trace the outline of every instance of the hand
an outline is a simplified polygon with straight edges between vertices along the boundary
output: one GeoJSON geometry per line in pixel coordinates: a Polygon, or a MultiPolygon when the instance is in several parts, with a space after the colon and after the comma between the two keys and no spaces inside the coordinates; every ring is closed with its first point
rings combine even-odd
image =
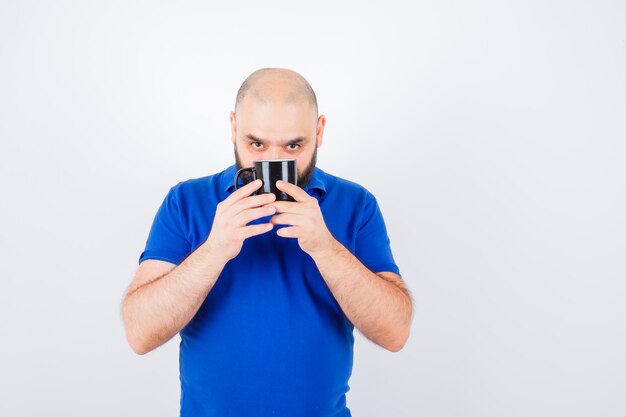
{"type": "Polygon", "coordinates": [[[244,240],[247,238],[267,232],[273,228],[272,223],[267,223],[245,226],[249,222],[275,213],[275,208],[270,206],[262,206],[274,201],[276,197],[273,193],[262,194],[254,196],[249,195],[261,187],[262,181],[258,179],[234,191],[230,196],[218,204],[209,236],[204,244],[213,254],[223,258],[227,262],[237,256],[241,250],[244,240]]]}
{"type": "Polygon", "coordinates": [[[298,239],[298,243],[302,250],[312,256],[326,250],[331,249],[335,240],[326,225],[317,199],[309,195],[301,188],[293,184],[279,180],[276,184],[278,189],[293,197],[297,202],[276,201],[268,205],[275,207],[278,213],[270,219],[270,223],[275,224],[285,224],[292,225],[289,227],[279,228],[276,232],[278,236],[298,239]]]}

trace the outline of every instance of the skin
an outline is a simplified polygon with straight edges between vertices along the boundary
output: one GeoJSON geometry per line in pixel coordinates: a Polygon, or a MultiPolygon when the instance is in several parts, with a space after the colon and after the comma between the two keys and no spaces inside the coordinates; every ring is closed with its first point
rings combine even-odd
{"type": "Polygon", "coordinates": [[[326,121],[324,114],[318,117],[316,112],[304,96],[294,101],[294,82],[285,82],[284,77],[292,74],[280,72],[258,80],[256,86],[237,107],[236,113],[230,112],[231,139],[235,147],[235,155],[238,168],[252,166],[255,159],[297,159],[299,186],[303,187],[307,185],[315,163],[316,150],[323,145],[323,134],[326,121]],[[294,142],[295,138],[304,138],[302,142],[294,142]]]}
{"type": "Polygon", "coordinates": [[[246,184],[217,205],[212,231],[206,241],[177,266],[173,263],[157,260],[146,260],[141,263],[122,303],[122,317],[125,325],[127,340],[134,351],[141,355],[150,352],[169,340],[181,331],[195,315],[217,280],[227,262],[239,253],[245,239],[271,230],[272,224],[264,224],[245,226],[252,220],[270,215],[276,211],[272,208],[262,206],[275,200],[275,194],[263,194],[256,196],[249,195],[261,187],[261,180],[246,184]]]}
{"type": "MultiPolygon", "coordinates": [[[[294,198],[295,202],[275,201],[275,194],[249,195],[261,186],[261,180],[245,185],[218,204],[211,232],[206,241],[178,266],[165,261],[147,260],[141,263],[123,301],[122,314],[129,343],[138,354],[145,354],[171,339],[192,319],[215,283],[227,262],[238,255],[245,239],[259,234],[271,232],[274,224],[290,225],[273,232],[284,238],[297,239],[301,249],[312,257],[322,276],[346,316],[358,330],[375,343],[391,351],[400,351],[409,337],[412,314],[412,299],[401,277],[393,272],[372,273],[329,232],[316,198],[308,195],[302,188],[306,183],[295,185],[278,181],[277,187],[294,198]],[[273,214],[269,223],[247,226],[250,221],[273,214]]],[[[251,166],[254,159],[296,159],[300,178],[306,178],[315,165],[317,148],[322,146],[326,118],[319,115],[305,95],[299,93],[299,75],[289,70],[274,69],[260,72],[249,92],[230,115],[231,131],[237,166],[251,166]],[[303,138],[297,144],[294,138],[303,138]]]]}

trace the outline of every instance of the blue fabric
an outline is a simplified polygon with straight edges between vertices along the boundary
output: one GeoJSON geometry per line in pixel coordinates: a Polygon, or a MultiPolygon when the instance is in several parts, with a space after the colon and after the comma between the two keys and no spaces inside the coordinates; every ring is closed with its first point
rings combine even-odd
{"type": "MultiPolygon", "coordinates": [[[[353,327],[328,289],[312,258],[300,249],[296,239],[276,236],[276,225],[271,231],[245,240],[240,254],[227,263],[216,283],[192,320],[181,331],[180,355],[181,415],[190,417],[213,416],[300,416],[351,416],[345,398],[353,363],[353,327]]],[[[232,165],[220,173],[179,183],[170,189],[156,215],[144,250],[138,260],[157,259],[179,264],[206,240],[210,232],[217,204],[234,192],[233,182],[236,166],[232,165]]],[[[360,185],[329,174],[316,167],[310,182],[303,190],[317,198],[327,226],[334,236],[373,272],[390,271],[400,274],[393,258],[383,217],[374,196],[360,185]]],[[[267,223],[269,216],[248,224],[267,223]]]]}

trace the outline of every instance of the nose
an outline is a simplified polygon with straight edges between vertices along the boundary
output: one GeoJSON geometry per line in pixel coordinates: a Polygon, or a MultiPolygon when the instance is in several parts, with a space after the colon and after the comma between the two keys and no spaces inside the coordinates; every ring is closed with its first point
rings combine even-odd
{"type": "Polygon", "coordinates": [[[267,159],[273,160],[282,159],[286,159],[283,154],[281,149],[277,147],[275,147],[268,150],[268,154],[267,159]]]}

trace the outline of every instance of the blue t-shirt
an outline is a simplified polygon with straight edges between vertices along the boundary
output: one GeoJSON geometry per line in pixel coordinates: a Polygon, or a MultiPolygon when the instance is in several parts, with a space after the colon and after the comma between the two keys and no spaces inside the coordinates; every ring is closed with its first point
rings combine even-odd
{"type": "MultiPolygon", "coordinates": [[[[297,239],[277,236],[275,227],[269,232],[246,239],[239,254],[227,263],[214,286],[192,320],[181,330],[180,356],[181,416],[237,416],[341,417],[350,416],[345,397],[353,363],[353,327],[334,298],[311,257],[299,247],[297,239]]],[[[232,165],[220,173],[179,183],[170,189],[156,215],[144,250],[138,260],[155,259],[179,264],[206,240],[210,232],[217,205],[234,191],[233,183],[236,167],[232,165]]],[[[303,190],[317,198],[326,224],[332,235],[373,272],[391,271],[400,274],[393,258],[383,217],[374,196],[360,185],[327,173],[315,166],[311,181],[303,190]]],[[[248,223],[266,223],[271,215],[248,223]]]]}

